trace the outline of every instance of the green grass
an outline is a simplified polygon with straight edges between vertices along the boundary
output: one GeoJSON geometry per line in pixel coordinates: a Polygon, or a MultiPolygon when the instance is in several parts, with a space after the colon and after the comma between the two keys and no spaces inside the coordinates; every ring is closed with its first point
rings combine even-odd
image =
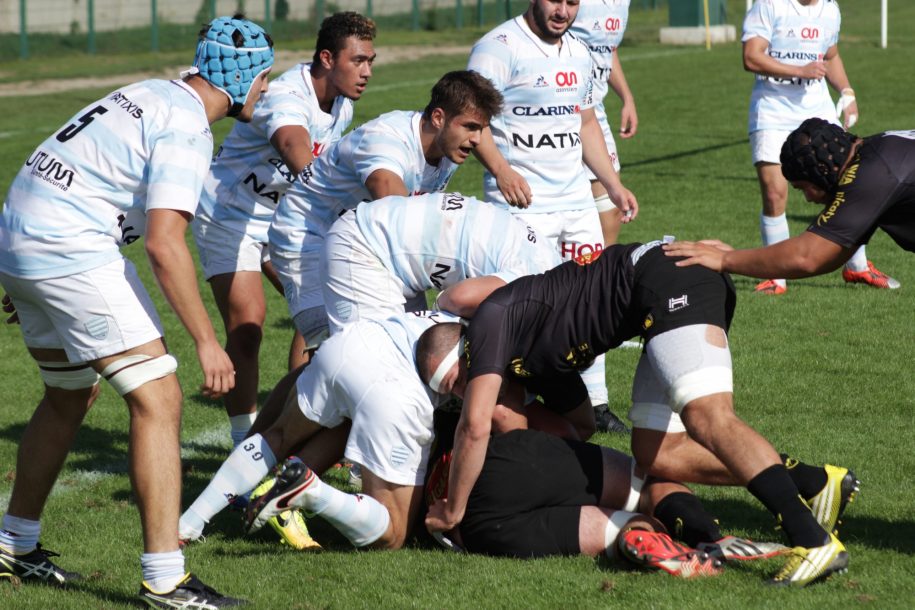
{"type": "MultiPolygon", "coordinates": [[[[622,571],[584,558],[518,561],[456,556],[419,546],[396,552],[353,552],[326,524],[316,520],[311,527],[329,550],[321,555],[296,555],[266,536],[243,537],[237,513],[218,515],[205,543],[188,549],[188,566],[217,588],[254,600],[256,608],[495,608],[499,607],[776,608],[855,607],[910,608],[915,600],[911,563],[915,549],[912,434],[915,406],[910,355],[915,346],[912,319],[915,272],[911,256],[879,233],[869,247],[869,257],[904,284],[900,291],[884,292],[845,286],[838,274],[792,283],[788,295],[775,299],[752,295],[753,279],[736,277],[740,304],[731,334],[737,411],[779,447],[806,461],[839,463],[854,467],[865,485],[857,502],[851,506],[841,533],[853,557],[849,574],[804,591],[772,591],[761,584],[778,563],[734,567],[717,580],[679,583],[662,575],[622,571]]],[[[718,237],[737,246],[758,245],[759,196],[745,134],[746,109],[752,78],[741,69],[739,44],[719,45],[710,50],[659,47],[645,36],[622,50],[626,71],[638,103],[640,126],[636,138],[619,143],[625,183],[636,193],[643,208],[639,220],[624,230],[621,241],[645,241],[669,233],[684,238],[718,237]]],[[[126,474],[127,409],[112,390],[106,386],[83,427],[45,514],[43,542],[63,554],[60,564],[91,576],[86,583],[66,592],[40,587],[0,584],[1,608],[130,608],[138,585],[139,525],[126,474]]],[[[877,1],[846,3],[842,53],[861,106],[860,134],[915,126],[911,64],[913,41],[897,34],[888,50],[878,49],[877,1]]],[[[153,286],[139,243],[124,251],[136,261],[158,302],[186,395],[183,436],[186,506],[202,488],[228,451],[227,424],[221,406],[201,398],[194,347],[153,286]]],[[[10,493],[18,441],[41,392],[40,380],[15,327],[0,324],[0,506],[10,493]]],[[[64,95],[0,100],[0,190],[4,191],[28,153],[80,107],[107,92],[95,90],[64,95]]],[[[392,108],[421,107],[438,74],[464,65],[465,58],[449,56],[378,68],[364,99],[356,106],[358,123],[392,108]]],[[[767,512],[743,490],[697,487],[696,491],[728,531],[762,539],[777,537],[767,512]]],[[[291,327],[281,298],[270,291],[262,366],[262,398],[282,374],[291,327]]],[[[608,354],[608,381],[614,409],[624,413],[637,354],[633,349],[608,354]]],[[[470,194],[481,194],[481,167],[472,160],[457,174],[452,187],[470,194]]],[[[817,209],[792,193],[788,212],[793,234],[802,231],[817,209]]],[[[915,8],[892,2],[894,32],[915,28],[915,8]]],[[[633,16],[634,24],[666,18],[649,12],[633,16]]],[[[599,436],[599,441],[625,450],[626,440],[599,436]]],[[[215,318],[208,287],[200,284],[215,318]]],[[[610,117],[617,117],[618,105],[609,102],[610,117]]],[[[231,123],[217,124],[220,138],[231,123]]],[[[126,65],[137,58],[109,58],[126,65]]]]}

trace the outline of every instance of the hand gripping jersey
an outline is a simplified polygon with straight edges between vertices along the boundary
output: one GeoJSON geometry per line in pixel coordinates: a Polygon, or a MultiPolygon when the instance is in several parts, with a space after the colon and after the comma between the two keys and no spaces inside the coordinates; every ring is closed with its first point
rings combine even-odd
{"type": "Polygon", "coordinates": [[[391,273],[402,281],[410,297],[432,288],[441,290],[467,278],[491,275],[499,276],[507,283],[521,276],[539,273],[556,266],[561,262],[555,250],[537,239],[536,233],[521,220],[508,212],[491,204],[455,193],[438,193],[412,197],[393,196],[360,205],[356,211],[356,223],[367,244],[391,273]]]}
{"type": "MultiPolygon", "coordinates": [[[[806,7],[794,0],[757,0],[746,16],[743,27],[743,43],[757,36],[768,41],[768,55],[782,63],[797,66],[823,60],[825,53],[838,42],[841,19],[838,5],[832,0],[820,0],[815,4],[806,7]]],[[[818,117],[831,122],[837,122],[836,112],[825,79],[785,78],[757,75],[750,101],[749,120],[749,132],[766,129],[791,131],[807,118],[818,117]]]]}
{"type": "Polygon", "coordinates": [[[149,80],[124,87],[85,107],[31,154],[11,184],[0,220],[0,271],[13,276],[36,279],[59,277],[92,269],[120,258],[119,246],[133,242],[145,233],[146,211],[158,208],[178,210],[193,215],[212,154],[213,140],[203,104],[194,90],[181,81],[149,80]]]}
{"type": "Polygon", "coordinates": [[[390,171],[401,177],[408,191],[412,194],[443,191],[458,166],[446,158],[442,158],[437,166],[430,165],[425,158],[420,139],[420,126],[421,112],[396,111],[384,114],[352,131],[318,158],[304,171],[277,208],[268,235],[272,247],[295,253],[310,245],[319,245],[330,226],[342,213],[372,198],[364,183],[374,171],[382,169],[390,171]]]}
{"type": "Polygon", "coordinates": [[[269,225],[277,205],[296,178],[284,162],[269,140],[282,126],[300,126],[307,129],[312,143],[312,154],[316,158],[330,145],[340,139],[353,119],[353,102],[340,95],[334,101],[329,114],[321,109],[313,87],[310,73],[311,63],[300,63],[270,83],[268,90],[257,103],[252,121],[248,123],[237,122],[217,153],[205,182],[198,213],[216,223],[247,235],[259,242],[266,243],[269,225]]]}
{"type": "Polygon", "coordinates": [[[603,103],[609,89],[608,80],[612,70],[613,54],[621,43],[627,26],[630,0],[582,0],[579,6],[579,11],[571,30],[574,35],[587,45],[591,53],[593,98],[595,111],[603,127],[607,122],[606,114],[603,103]]]}
{"type": "MultiPolygon", "coordinates": [[[[510,208],[513,213],[543,213],[594,208],[589,181],[582,165],[581,130],[581,111],[592,107],[590,51],[582,42],[567,32],[558,45],[546,44],[532,32],[523,17],[519,16],[495,28],[475,43],[467,66],[491,80],[504,97],[504,112],[491,120],[492,133],[499,150],[508,163],[528,181],[533,194],[533,204],[526,209],[510,208]]],[[[487,173],[484,179],[485,200],[505,203],[493,176],[487,173]]]]}

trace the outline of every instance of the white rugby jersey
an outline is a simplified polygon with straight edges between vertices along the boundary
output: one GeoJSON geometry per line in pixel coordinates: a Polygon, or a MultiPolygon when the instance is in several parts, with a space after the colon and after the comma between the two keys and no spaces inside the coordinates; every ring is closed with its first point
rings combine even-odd
{"type": "Polygon", "coordinates": [[[340,139],[353,119],[353,102],[344,96],[336,96],[330,114],[320,108],[310,74],[311,63],[300,63],[271,82],[267,91],[257,103],[252,121],[248,123],[237,122],[216,154],[202,192],[198,213],[216,223],[233,229],[263,243],[267,242],[267,231],[276,206],[295,179],[295,175],[284,163],[280,155],[269,140],[280,127],[301,126],[308,130],[312,145],[312,154],[316,158],[331,144],[340,139]]]}
{"type": "MultiPolygon", "coordinates": [[[[376,323],[383,327],[396,347],[408,361],[415,362],[415,356],[416,344],[421,334],[427,329],[436,324],[450,322],[460,322],[460,318],[447,312],[439,311],[433,312],[427,311],[401,313],[383,320],[365,321],[359,323],[376,323]]],[[[427,389],[433,397],[431,390],[427,389]]],[[[417,372],[417,381],[419,377],[417,372]]]]}
{"type": "MultiPolygon", "coordinates": [[[[820,0],[814,5],[804,6],[793,0],[757,0],[746,16],[743,26],[743,43],[757,36],[768,41],[768,55],[782,63],[797,66],[824,59],[826,51],[838,42],[841,19],[838,5],[832,0],[820,0]]],[[[815,79],[783,78],[757,75],[751,95],[748,128],[750,133],[761,129],[782,130],[793,130],[804,120],[814,116],[836,123],[837,117],[825,78],[815,79]]]]}
{"type": "Polygon", "coordinates": [[[83,108],[56,133],[44,141],[28,158],[11,185],[0,220],[0,271],[13,276],[38,279],[59,277],[92,269],[120,258],[119,246],[131,243],[144,234],[147,210],[160,208],[184,211],[193,215],[213,152],[213,140],[203,103],[194,90],[179,80],[147,80],[122,88],[83,108]]]}
{"type": "Polygon", "coordinates": [[[593,101],[599,117],[604,116],[603,101],[609,89],[608,82],[612,69],[613,55],[621,43],[628,23],[630,0],[581,0],[577,17],[572,26],[571,32],[586,44],[591,52],[592,70],[593,101]]]}
{"type": "Polygon", "coordinates": [[[456,193],[434,193],[411,197],[391,196],[360,205],[356,210],[356,223],[367,244],[392,274],[404,283],[407,298],[433,288],[441,290],[470,277],[493,275],[500,277],[507,283],[521,276],[543,272],[562,262],[555,249],[538,240],[535,231],[505,209],[456,193]]]}
{"type": "MultiPolygon", "coordinates": [[[[471,51],[468,68],[488,77],[504,97],[503,113],[491,119],[491,130],[499,150],[512,167],[528,181],[533,195],[532,205],[525,209],[511,208],[512,213],[542,213],[590,208],[594,205],[590,184],[582,164],[580,111],[593,106],[591,88],[591,58],[587,46],[568,32],[561,38],[561,45],[549,45],[532,32],[523,17],[519,16],[500,25],[478,41],[471,51]]],[[[493,176],[487,172],[484,179],[485,199],[505,203],[493,176]]]]}
{"type": "Polygon", "coordinates": [[[268,233],[269,241],[275,248],[295,253],[310,245],[319,244],[334,221],[345,211],[372,197],[364,183],[374,171],[383,169],[390,171],[401,177],[409,193],[414,194],[443,191],[458,166],[446,158],[442,158],[437,166],[430,165],[425,159],[420,138],[420,126],[421,112],[395,111],[384,114],[352,131],[330,148],[304,171],[278,206],[268,233]]]}

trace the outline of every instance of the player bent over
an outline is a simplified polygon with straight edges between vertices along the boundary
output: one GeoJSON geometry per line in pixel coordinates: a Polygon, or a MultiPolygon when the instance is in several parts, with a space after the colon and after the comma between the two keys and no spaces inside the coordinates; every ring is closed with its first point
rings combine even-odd
{"type": "MultiPolygon", "coordinates": [[[[258,377],[258,356],[266,312],[261,270],[265,264],[268,278],[276,279],[269,262],[263,263],[267,250],[267,231],[276,206],[298,174],[328,147],[341,138],[353,119],[353,102],[360,98],[373,71],[375,23],[354,12],[342,12],[325,18],[318,33],[313,61],[299,63],[275,79],[256,106],[251,123],[237,123],[221,145],[205,180],[200,202],[192,227],[203,269],[223,319],[227,338],[226,349],[236,369],[236,387],[225,396],[225,406],[230,421],[233,447],[243,439],[256,416],[258,377]]],[[[301,345],[289,355],[294,365],[302,363],[301,345]]]]}
{"type": "MultiPolygon", "coordinates": [[[[595,356],[639,334],[647,343],[633,382],[633,455],[650,474],[673,480],[691,481],[714,470],[745,486],[778,518],[794,549],[784,568],[771,580],[773,584],[807,585],[846,568],[849,558],[844,546],[800,497],[798,487],[777,453],[765,439],[736,416],[733,407],[730,353],[726,335],[735,305],[734,289],[728,277],[709,271],[686,275],[655,243],[611,246],[588,261],[571,261],[541,275],[522,278],[492,293],[479,307],[463,337],[458,325],[441,325],[431,330],[433,348],[417,354],[424,380],[438,373],[446,389],[464,384],[464,408],[456,436],[449,501],[431,508],[426,524],[433,530],[449,530],[462,521],[473,485],[479,474],[503,377],[518,378],[546,400],[546,406],[563,413],[583,438],[593,431],[593,414],[589,422],[586,393],[573,373],[592,362],[595,356]],[[670,475],[677,468],[693,473],[691,477],[670,475]],[[467,355],[447,362],[449,353],[467,355]],[[691,444],[696,451],[683,450],[691,444]]],[[[822,469],[813,469],[823,476],[831,498],[829,515],[840,512],[845,502],[822,469]]]]}
{"type": "Polygon", "coordinates": [[[12,183],[0,220],[0,281],[16,307],[26,345],[39,367],[46,391],[21,440],[14,487],[0,533],[0,575],[62,585],[79,576],[55,566],[38,544],[41,513],[83,418],[98,394],[101,375],[124,397],[130,412],[130,478],[140,513],[144,539],[142,600],[155,607],[213,608],[240,603],[213,590],[185,571],[176,528],[180,506],[181,479],[179,439],[182,395],[175,371],[178,363],[166,350],[161,323],[133,265],[120,254],[119,247],[146,235],[145,248],[153,271],[168,301],[194,341],[204,377],[202,392],[216,398],[234,387],[233,365],[219,343],[197,290],[195,269],[185,241],[185,230],[194,213],[214,147],[209,124],[228,115],[248,122],[273,62],[272,41],[262,28],[240,16],[213,19],[201,32],[194,64],[179,81],[147,80],[122,88],[87,106],[34,152],[12,183]]]}

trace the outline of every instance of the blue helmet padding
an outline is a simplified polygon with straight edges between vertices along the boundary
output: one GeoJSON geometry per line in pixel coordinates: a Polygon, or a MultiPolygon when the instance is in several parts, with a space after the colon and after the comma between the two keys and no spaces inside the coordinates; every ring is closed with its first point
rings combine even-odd
{"type": "Polygon", "coordinates": [[[210,22],[209,27],[198,42],[194,63],[200,75],[229,96],[233,104],[233,111],[238,112],[244,104],[252,84],[259,74],[273,65],[274,57],[272,40],[260,26],[248,20],[229,17],[219,17],[210,22]]]}

